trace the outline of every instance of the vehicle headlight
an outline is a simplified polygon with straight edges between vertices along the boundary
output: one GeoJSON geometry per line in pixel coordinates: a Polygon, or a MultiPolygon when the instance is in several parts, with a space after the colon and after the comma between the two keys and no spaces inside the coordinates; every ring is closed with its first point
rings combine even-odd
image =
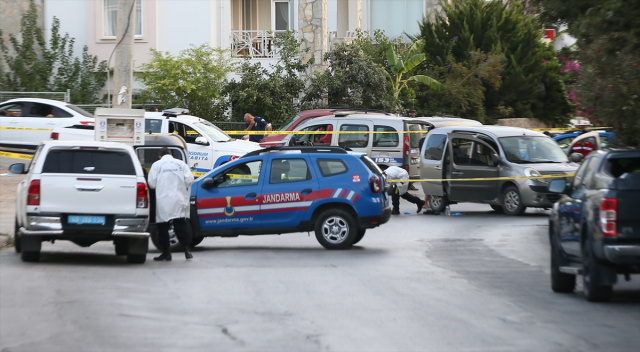
{"type": "MultiPolygon", "coordinates": [[[[524,171],[525,176],[529,177],[533,176],[534,177],[538,176],[542,176],[542,175],[538,170],[531,168],[526,168],[524,171]]],[[[549,181],[545,179],[535,179],[535,181],[546,183],[549,181]]]]}

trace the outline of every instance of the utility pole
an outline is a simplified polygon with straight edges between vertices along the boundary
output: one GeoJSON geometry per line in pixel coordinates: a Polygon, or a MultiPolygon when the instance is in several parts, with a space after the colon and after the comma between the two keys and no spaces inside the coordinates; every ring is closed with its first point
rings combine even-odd
{"type": "Polygon", "coordinates": [[[112,107],[130,109],[132,96],[133,70],[133,49],[134,43],[136,10],[135,8],[136,0],[119,0],[118,9],[116,36],[116,44],[113,85],[112,98],[112,107]]]}

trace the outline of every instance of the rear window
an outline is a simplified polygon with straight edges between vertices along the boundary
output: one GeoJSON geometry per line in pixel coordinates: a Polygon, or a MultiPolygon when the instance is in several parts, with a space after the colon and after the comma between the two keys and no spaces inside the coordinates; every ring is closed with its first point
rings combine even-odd
{"type": "Polygon", "coordinates": [[[607,174],[615,178],[619,177],[626,173],[640,173],[640,157],[628,157],[626,158],[612,158],[608,159],[605,165],[603,171],[607,174]]]}
{"type": "Polygon", "coordinates": [[[347,165],[341,160],[335,159],[321,159],[316,160],[322,175],[326,177],[346,173],[348,169],[347,165]]]}
{"type": "Polygon", "coordinates": [[[388,133],[378,133],[374,134],[374,138],[373,147],[397,147],[399,143],[399,137],[396,129],[392,127],[388,126],[378,125],[374,125],[374,131],[379,132],[390,132],[388,133]]]}
{"type": "Polygon", "coordinates": [[[90,113],[83,109],[75,105],[68,104],[66,107],[86,117],[94,118],[94,116],[90,113]]]}
{"type": "Polygon", "coordinates": [[[364,155],[359,159],[361,159],[370,171],[377,175],[382,177],[383,172],[382,171],[379,167],[372,159],[365,155],[364,155]]]}
{"type": "Polygon", "coordinates": [[[125,152],[117,152],[97,150],[51,150],[46,157],[43,167],[42,173],[64,173],[87,174],[136,175],[135,167],[129,154],[125,152]]]}

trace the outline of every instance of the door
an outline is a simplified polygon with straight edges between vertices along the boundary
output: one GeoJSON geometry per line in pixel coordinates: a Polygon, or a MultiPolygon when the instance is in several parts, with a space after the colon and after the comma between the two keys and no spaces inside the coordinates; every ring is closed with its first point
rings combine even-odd
{"type": "Polygon", "coordinates": [[[583,221],[584,202],[586,198],[587,188],[585,183],[585,179],[591,168],[593,167],[595,158],[590,158],[583,163],[577,171],[567,195],[561,197],[558,205],[559,227],[558,231],[561,245],[564,252],[573,256],[581,257],[581,246],[580,242],[581,230],[581,225],[583,221]]]}
{"type": "Polygon", "coordinates": [[[270,159],[267,167],[269,176],[265,180],[262,191],[263,195],[261,204],[262,228],[280,228],[295,227],[299,225],[316,197],[319,189],[319,185],[317,177],[310,168],[310,159],[305,156],[275,156],[270,159]]]}
{"type": "MultiPolygon", "coordinates": [[[[499,172],[498,165],[494,164],[491,156],[498,153],[485,142],[471,136],[452,133],[447,136],[451,142],[448,147],[451,158],[450,171],[446,177],[452,179],[485,178],[493,178],[498,177],[499,172]]],[[[489,201],[498,198],[498,180],[479,180],[477,181],[457,181],[449,182],[449,199],[455,201],[489,201]]]]}
{"type": "MultiPolygon", "coordinates": [[[[421,147],[426,139],[426,134],[422,133],[408,133],[409,145],[409,155],[404,157],[408,158],[407,162],[409,166],[409,170],[410,178],[418,178],[420,174],[420,159],[421,147]]],[[[406,122],[406,126],[408,131],[428,131],[428,125],[424,124],[406,122]]]]}
{"type": "Polygon", "coordinates": [[[213,169],[214,158],[216,157],[212,152],[212,148],[204,134],[199,131],[194,127],[178,121],[169,121],[169,133],[179,134],[186,142],[188,146],[189,161],[188,163],[192,170],[198,172],[207,172],[213,169]],[[195,142],[198,137],[204,138],[207,142],[207,144],[199,144],[195,142]]]}
{"type": "Polygon", "coordinates": [[[5,144],[24,144],[22,141],[22,132],[23,112],[28,104],[20,102],[2,104],[0,107],[0,143],[5,144]]]}
{"type": "MultiPolygon", "coordinates": [[[[443,179],[444,158],[447,142],[447,135],[434,132],[430,132],[427,136],[422,148],[420,158],[420,179],[443,179]]],[[[422,182],[423,191],[425,195],[444,196],[443,185],[441,181],[422,182]]]]}
{"type": "Polygon", "coordinates": [[[369,120],[356,119],[348,120],[349,119],[344,120],[340,119],[338,122],[338,126],[337,131],[342,132],[338,134],[337,145],[343,148],[349,148],[351,151],[365,153],[369,156],[371,155],[373,140],[371,131],[373,130],[373,122],[369,120]]]}
{"type": "Polygon", "coordinates": [[[201,229],[214,235],[228,233],[242,233],[242,229],[252,229],[259,228],[261,224],[260,205],[262,197],[261,193],[262,173],[262,160],[254,160],[230,167],[210,176],[214,181],[214,187],[209,189],[201,188],[199,182],[196,191],[197,199],[196,208],[201,229]],[[218,229],[221,233],[215,233],[218,229]]]}
{"type": "Polygon", "coordinates": [[[50,139],[51,130],[57,127],[64,127],[73,125],[77,122],[72,114],[66,111],[52,105],[32,102],[23,116],[23,125],[24,129],[22,137],[25,144],[33,145],[37,145],[41,142],[50,139]]]}

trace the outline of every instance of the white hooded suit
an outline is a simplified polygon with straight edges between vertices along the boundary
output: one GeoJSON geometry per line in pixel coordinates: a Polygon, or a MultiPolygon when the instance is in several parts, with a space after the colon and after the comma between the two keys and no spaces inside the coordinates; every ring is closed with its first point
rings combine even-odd
{"type": "Polygon", "coordinates": [[[189,166],[182,161],[174,158],[170,155],[164,155],[161,159],[153,164],[149,172],[148,181],[150,187],[156,190],[156,222],[159,223],[178,218],[189,218],[189,212],[190,186],[194,182],[194,178],[190,170],[189,166]]]}

